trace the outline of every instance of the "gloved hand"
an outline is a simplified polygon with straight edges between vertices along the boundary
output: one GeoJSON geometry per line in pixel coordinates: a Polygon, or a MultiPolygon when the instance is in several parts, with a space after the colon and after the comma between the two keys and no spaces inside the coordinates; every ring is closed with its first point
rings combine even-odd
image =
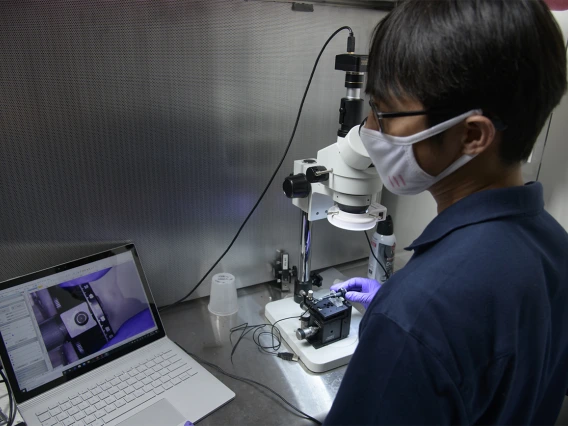
{"type": "Polygon", "coordinates": [[[107,268],[107,269],[92,273],[88,275],[77,278],[57,285],[62,288],[68,288],[72,287],[86,283],[94,282],[94,281],[98,280],[108,273],[112,268],[107,268]]]}
{"type": "Polygon", "coordinates": [[[194,424],[192,422],[188,421],[187,421],[184,426],[194,426],[194,424]]]}
{"type": "Polygon", "coordinates": [[[348,301],[360,303],[367,309],[375,295],[381,287],[381,284],[375,280],[357,277],[348,280],[344,282],[335,284],[331,286],[331,290],[337,291],[343,287],[347,292],[345,297],[348,301]]]}

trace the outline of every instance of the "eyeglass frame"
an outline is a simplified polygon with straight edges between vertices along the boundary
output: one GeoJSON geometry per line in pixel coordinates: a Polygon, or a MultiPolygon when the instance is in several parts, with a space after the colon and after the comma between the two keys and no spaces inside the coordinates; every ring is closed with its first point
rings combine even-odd
{"type": "MultiPolygon", "coordinates": [[[[382,133],[382,118],[393,118],[413,116],[438,114],[439,115],[447,115],[456,112],[453,110],[447,109],[431,110],[433,109],[399,112],[382,112],[378,111],[376,104],[369,98],[369,104],[373,113],[376,122],[379,128],[378,131],[382,133]]],[[[498,118],[490,118],[490,119],[497,130],[501,131],[506,130],[507,126],[505,123],[498,118]]],[[[359,135],[362,126],[363,128],[368,118],[366,116],[359,128],[359,135]]]]}

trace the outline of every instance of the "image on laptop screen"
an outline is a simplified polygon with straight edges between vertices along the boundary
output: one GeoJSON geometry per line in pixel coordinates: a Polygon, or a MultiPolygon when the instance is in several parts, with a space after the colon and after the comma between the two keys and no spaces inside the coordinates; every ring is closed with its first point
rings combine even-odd
{"type": "Polygon", "coordinates": [[[91,360],[106,356],[111,350],[158,329],[131,252],[123,253],[38,279],[0,292],[0,331],[21,390],[29,391],[82,367],[91,360]]]}

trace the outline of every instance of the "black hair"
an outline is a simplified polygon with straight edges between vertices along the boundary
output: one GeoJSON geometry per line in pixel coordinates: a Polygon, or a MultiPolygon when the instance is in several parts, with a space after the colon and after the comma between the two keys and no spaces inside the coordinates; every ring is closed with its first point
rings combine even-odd
{"type": "MultiPolygon", "coordinates": [[[[481,108],[488,117],[501,120],[507,127],[503,134],[500,156],[504,163],[513,164],[527,159],[545,122],[566,91],[566,50],[561,31],[546,4],[540,0],[406,0],[401,2],[375,28],[370,50],[366,91],[377,101],[387,102],[391,99],[405,97],[420,101],[426,109],[452,109],[454,116],[472,109],[481,108]]],[[[444,120],[438,115],[433,114],[428,117],[431,125],[444,120]]]]}

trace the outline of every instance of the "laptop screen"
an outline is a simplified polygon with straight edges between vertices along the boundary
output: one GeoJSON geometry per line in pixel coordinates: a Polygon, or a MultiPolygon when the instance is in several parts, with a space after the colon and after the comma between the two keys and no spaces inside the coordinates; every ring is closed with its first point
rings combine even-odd
{"type": "Polygon", "coordinates": [[[16,382],[22,396],[38,394],[37,390],[45,390],[90,371],[94,368],[139,347],[142,342],[153,336],[164,335],[155,306],[141,270],[134,248],[131,245],[14,280],[0,291],[0,331],[3,343],[2,358],[8,357],[10,365],[8,371],[16,382]]]}

